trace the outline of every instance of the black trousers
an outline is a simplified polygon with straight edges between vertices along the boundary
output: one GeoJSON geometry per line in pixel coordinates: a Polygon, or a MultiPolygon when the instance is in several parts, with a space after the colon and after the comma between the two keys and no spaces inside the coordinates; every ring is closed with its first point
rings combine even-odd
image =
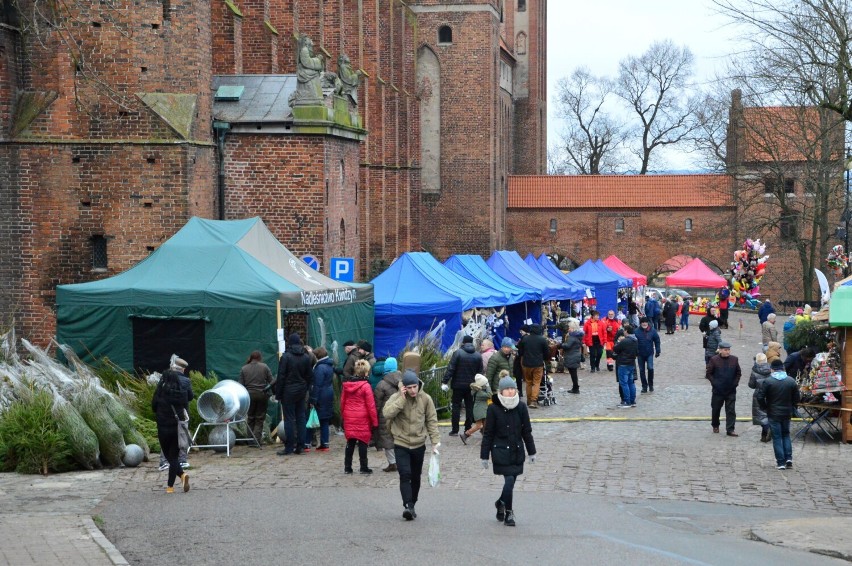
{"type": "Polygon", "coordinates": [[[400,490],[404,506],[410,504],[414,505],[418,500],[421,482],[422,471],[426,448],[425,445],[418,448],[408,448],[397,445],[394,445],[394,449],[398,473],[400,478],[400,490]]]}
{"type": "Polygon", "coordinates": [[[268,396],[262,391],[249,391],[250,404],[247,416],[247,423],[248,427],[252,432],[258,442],[262,442],[262,436],[265,425],[266,415],[268,403],[268,396]]]}
{"type": "Polygon", "coordinates": [[[183,471],[178,460],[179,448],[178,437],[177,420],[175,420],[175,424],[171,426],[158,425],[158,438],[162,452],[169,464],[168,479],[167,486],[173,487],[177,477],[182,475],[183,471]]]}
{"type": "Polygon", "coordinates": [[[718,428],[720,424],[720,414],[723,405],[725,406],[726,420],[726,431],[731,432],[735,430],[736,420],[735,404],[736,402],[736,391],[728,395],[723,395],[713,392],[711,400],[711,425],[718,428]]]}
{"type": "Polygon", "coordinates": [[[368,449],[367,444],[360,440],[352,438],[347,440],[347,443],[345,449],[345,458],[344,462],[345,470],[352,470],[352,463],[355,447],[357,444],[359,456],[360,469],[364,470],[368,469],[368,449]]]}
{"type": "Polygon", "coordinates": [[[599,343],[589,346],[590,369],[600,370],[600,363],[603,352],[603,345],[599,343]]]}
{"type": "Polygon", "coordinates": [[[464,430],[469,429],[472,425],[473,421],[472,417],[473,413],[473,396],[472,391],[469,387],[465,389],[452,389],[452,408],[451,433],[458,433],[461,408],[462,401],[464,402],[465,410],[465,421],[464,430]]]}
{"type": "Polygon", "coordinates": [[[567,368],[571,378],[572,382],[572,390],[579,390],[578,379],[578,375],[577,368],[567,368]]]}
{"type": "Polygon", "coordinates": [[[728,329],[728,319],[729,309],[719,309],[719,328],[728,329]]]}
{"type": "Polygon", "coordinates": [[[507,475],[504,478],[504,485],[502,490],[500,499],[507,510],[513,510],[513,490],[517,476],[507,475]]]}

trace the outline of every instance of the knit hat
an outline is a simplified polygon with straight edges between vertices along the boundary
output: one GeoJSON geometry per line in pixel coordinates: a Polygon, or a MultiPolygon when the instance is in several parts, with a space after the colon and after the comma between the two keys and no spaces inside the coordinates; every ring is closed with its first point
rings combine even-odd
{"type": "Polygon", "coordinates": [[[711,320],[708,325],[711,330],[717,328],[719,323],[718,322],[717,320],[711,320]]]}
{"type": "Polygon", "coordinates": [[[498,387],[498,391],[502,391],[510,388],[517,389],[517,382],[510,377],[503,377],[499,382],[498,387]]]}
{"type": "Polygon", "coordinates": [[[755,357],[755,362],[758,363],[765,363],[767,362],[767,358],[765,354],[763,353],[758,353],[755,357]]]}
{"type": "Polygon", "coordinates": [[[365,340],[360,340],[357,344],[358,348],[363,350],[368,353],[372,353],[372,345],[368,342],[365,340]]]}
{"type": "Polygon", "coordinates": [[[783,370],[784,368],[784,364],[781,360],[776,358],[771,362],[770,366],[772,370],[783,370]]]}
{"type": "Polygon", "coordinates": [[[397,360],[393,357],[388,357],[384,362],[384,368],[383,370],[384,374],[394,372],[398,370],[398,364],[397,360]]]}
{"type": "Polygon", "coordinates": [[[501,348],[505,347],[514,348],[515,344],[513,340],[509,337],[504,337],[502,340],[501,344],[501,348]]]}
{"type": "Polygon", "coordinates": [[[408,386],[415,385],[419,384],[419,379],[417,375],[414,371],[410,370],[406,370],[403,375],[402,382],[404,386],[408,386]]]}
{"type": "Polygon", "coordinates": [[[472,344],[473,342],[473,337],[468,335],[465,335],[462,340],[462,344],[472,344]]]}
{"type": "Polygon", "coordinates": [[[529,333],[530,331],[530,325],[526,324],[525,324],[521,326],[520,330],[524,332],[529,333]]]}
{"type": "Polygon", "coordinates": [[[343,345],[344,349],[345,348],[349,346],[354,346],[357,344],[353,341],[351,340],[347,340],[343,345]]]}
{"type": "Polygon", "coordinates": [[[294,333],[289,336],[288,342],[287,342],[289,346],[300,345],[302,344],[300,337],[298,333],[294,333]]]}
{"type": "Polygon", "coordinates": [[[488,384],[488,381],[485,375],[481,374],[476,374],[474,380],[474,384],[481,390],[485,388],[488,384]]]}
{"type": "Polygon", "coordinates": [[[801,308],[797,308],[795,312],[796,315],[800,315],[804,314],[804,310],[801,308]]]}

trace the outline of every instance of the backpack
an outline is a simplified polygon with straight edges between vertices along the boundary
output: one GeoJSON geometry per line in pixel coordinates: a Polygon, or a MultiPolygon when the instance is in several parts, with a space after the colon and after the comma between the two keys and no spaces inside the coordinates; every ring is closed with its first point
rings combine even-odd
{"type": "Polygon", "coordinates": [[[166,403],[172,405],[173,408],[177,407],[181,407],[185,405],[187,400],[187,396],[179,381],[179,377],[172,371],[168,371],[163,374],[160,381],[160,391],[161,399],[166,403]]]}

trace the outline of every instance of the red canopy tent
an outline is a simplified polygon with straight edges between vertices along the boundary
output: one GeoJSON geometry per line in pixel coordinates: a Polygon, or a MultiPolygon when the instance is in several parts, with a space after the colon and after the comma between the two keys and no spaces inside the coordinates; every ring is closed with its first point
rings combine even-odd
{"type": "Polygon", "coordinates": [[[708,267],[699,258],[695,258],[673,274],[666,277],[666,285],[672,287],[716,288],[728,285],[727,281],[722,277],[714,272],[708,267]]]}
{"type": "Polygon", "coordinates": [[[607,267],[624,277],[633,279],[633,287],[643,286],[647,285],[647,277],[634,270],[614,255],[612,255],[603,260],[603,262],[607,267]]]}

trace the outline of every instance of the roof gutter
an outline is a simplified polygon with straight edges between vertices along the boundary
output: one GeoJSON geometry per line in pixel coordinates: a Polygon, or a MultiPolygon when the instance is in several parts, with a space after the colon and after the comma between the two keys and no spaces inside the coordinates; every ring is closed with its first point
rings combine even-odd
{"type": "Polygon", "coordinates": [[[217,173],[218,179],[217,183],[218,203],[218,220],[225,220],[225,205],[224,201],[225,195],[225,177],[224,158],[225,138],[228,132],[231,128],[231,123],[222,121],[213,121],[213,128],[216,134],[217,158],[217,173]]]}

